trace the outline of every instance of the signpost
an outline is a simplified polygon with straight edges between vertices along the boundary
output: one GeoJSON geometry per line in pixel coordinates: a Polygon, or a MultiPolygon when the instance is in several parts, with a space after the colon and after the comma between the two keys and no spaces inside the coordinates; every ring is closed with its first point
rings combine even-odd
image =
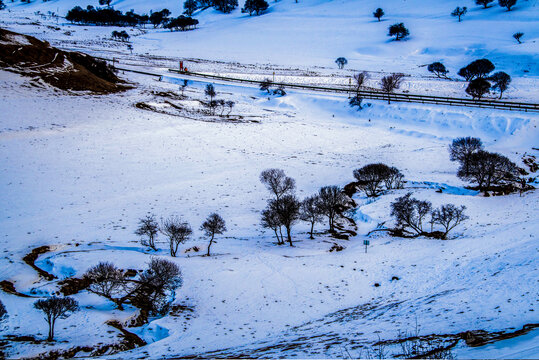
{"type": "Polygon", "coordinates": [[[367,249],[370,244],[370,241],[368,240],[364,240],[363,244],[365,245],[365,253],[367,253],[367,249]]]}

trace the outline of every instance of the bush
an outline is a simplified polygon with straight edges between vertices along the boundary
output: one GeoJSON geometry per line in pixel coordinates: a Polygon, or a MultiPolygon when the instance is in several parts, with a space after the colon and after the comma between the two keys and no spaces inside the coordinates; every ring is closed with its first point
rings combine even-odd
{"type": "Polygon", "coordinates": [[[468,86],[465,91],[468,94],[475,100],[476,99],[480,100],[485,94],[489,93],[490,87],[491,89],[491,84],[486,80],[482,78],[477,78],[469,82],[468,86]]]}
{"type": "Polygon", "coordinates": [[[395,36],[395,41],[399,41],[409,36],[409,30],[405,27],[403,23],[398,23],[391,25],[389,28],[388,36],[395,36]]]}
{"type": "Polygon", "coordinates": [[[349,102],[349,106],[353,108],[353,107],[357,107],[357,110],[361,110],[362,108],[362,104],[363,98],[359,96],[354,96],[350,98],[349,102]]]}
{"type": "MultiPolygon", "coordinates": [[[[150,20],[154,23],[158,14],[171,14],[165,9],[160,12],[154,12],[151,17],[144,15],[140,15],[130,11],[124,14],[120,11],[109,8],[95,8],[89,5],[86,9],[82,9],[79,5],[69,10],[65,18],[72,23],[93,24],[103,26],[129,26],[144,25],[150,20]]],[[[161,24],[165,19],[160,16],[158,24],[161,24]]]]}
{"type": "Polygon", "coordinates": [[[348,63],[347,59],[343,57],[340,57],[335,60],[335,63],[338,65],[339,69],[343,69],[346,64],[348,63]]]}
{"type": "Polygon", "coordinates": [[[399,188],[402,186],[402,182],[403,176],[397,168],[388,166],[382,163],[376,163],[367,165],[359,169],[354,170],[353,174],[358,182],[358,186],[363,189],[368,197],[374,197],[379,196],[384,189],[384,184],[386,189],[399,188]]]}
{"type": "Polygon", "coordinates": [[[124,42],[129,40],[130,36],[126,31],[119,31],[121,32],[116,31],[112,31],[112,38],[122,41],[124,41],[124,42]]]}
{"type": "Polygon", "coordinates": [[[493,185],[508,183],[516,181],[519,173],[516,165],[506,157],[497,153],[492,153],[482,150],[478,150],[470,156],[467,170],[462,163],[457,174],[458,177],[471,182],[477,183],[480,191],[488,191],[491,187],[493,185]]]}
{"type": "Polygon", "coordinates": [[[435,62],[433,63],[428,65],[428,71],[435,74],[438,77],[446,77],[448,72],[449,72],[441,62],[435,62]]]}
{"type": "Polygon", "coordinates": [[[270,93],[270,89],[273,83],[272,82],[270,79],[266,78],[260,83],[260,87],[259,87],[261,91],[266,91],[269,95],[270,93]]]}
{"type": "Polygon", "coordinates": [[[0,10],[4,10],[6,7],[6,6],[3,1],[4,0],[0,0],[0,10]]]}

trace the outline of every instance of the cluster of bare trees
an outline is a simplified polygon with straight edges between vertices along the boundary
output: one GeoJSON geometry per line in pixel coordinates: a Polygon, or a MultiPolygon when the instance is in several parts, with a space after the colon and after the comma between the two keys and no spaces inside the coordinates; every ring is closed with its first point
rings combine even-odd
{"type": "MultiPolygon", "coordinates": [[[[524,171],[506,157],[500,154],[485,151],[481,139],[470,137],[461,137],[454,140],[449,146],[450,160],[459,162],[460,166],[456,175],[462,179],[477,184],[480,191],[488,191],[499,185],[522,184],[523,180],[520,177],[524,171]]],[[[519,185],[525,187],[527,185],[519,185]]]]}
{"type": "Polygon", "coordinates": [[[411,197],[412,193],[408,193],[398,198],[391,205],[391,215],[395,217],[397,227],[395,233],[414,237],[423,235],[438,238],[445,240],[449,232],[468,218],[464,212],[466,208],[465,206],[458,207],[452,204],[446,204],[437,209],[433,209],[431,202],[421,200],[411,197]],[[429,223],[431,227],[430,232],[424,231],[424,224],[427,223],[427,215],[431,215],[429,223]],[[434,231],[435,224],[439,226],[441,230],[434,231]]]}
{"type": "MultiPolygon", "coordinates": [[[[154,250],[157,250],[156,241],[158,234],[161,233],[167,240],[171,256],[176,257],[180,243],[183,244],[189,240],[193,232],[191,227],[188,222],[184,221],[179,217],[174,215],[161,220],[160,225],[157,221],[155,215],[147,215],[139,220],[139,225],[135,232],[135,234],[141,237],[141,244],[149,247],[154,250]]],[[[207,250],[207,256],[210,256],[210,248],[214,241],[215,235],[222,234],[226,231],[226,226],[225,221],[218,213],[211,213],[202,224],[200,228],[209,239],[209,244],[207,250]]]]}
{"type": "Polygon", "coordinates": [[[310,233],[310,238],[313,238],[314,227],[316,223],[322,222],[323,218],[327,217],[330,231],[334,231],[334,224],[340,208],[345,204],[346,198],[339,186],[326,186],[321,188],[317,194],[307,197],[301,202],[295,194],[295,180],[285,174],[283,170],[279,169],[266,169],[260,173],[260,180],[272,194],[272,198],[268,200],[267,207],[261,212],[261,224],[264,228],[268,228],[273,230],[277,240],[277,244],[281,245],[285,244],[283,229],[284,228],[286,232],[286,239],[291,247],[293,246],[292,235],[292,226],[300,220],[308,222],[311,226],[310,233]]]}
{"type": "Polygon", "coordinates": [[[229,116],[234,106],[235,106],[235,102],[230,100],[216,99],[217,93],[213,84],[208,84],[205,89],[205,95],[209,98],[209,102],[206,104],[209,108],[212,115],[214,115],[217,109],[221,108],[220,116],[223,116],[224,112],[228,109],[226,116],[229,116]]]}
{"type": "Polygon", "coordinates": [[[165,259],[156,258],[152,258],[148,264],[147,268],[141,273],[135,274],[123,271],[110,262],[101,262],[87,270],[83,277],[88,284],[88,291],[104,297],[113,302],[119,310],[123,310],[124,304],[130,304],[150,314],[162,314],[168,311],[170,300],[174,296],[175,290],[181,286],[182,282],[181,272],[178,266],[174,263],[165,259]]]}

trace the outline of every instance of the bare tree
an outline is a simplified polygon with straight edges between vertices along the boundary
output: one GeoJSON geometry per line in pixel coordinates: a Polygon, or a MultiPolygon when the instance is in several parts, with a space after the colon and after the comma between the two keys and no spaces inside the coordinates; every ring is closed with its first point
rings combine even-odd
{"type": "Polygon", "coordinates": [[[225,104],[229,109],[228,114],[227,112],[227,117],[231,115],[230,114],[235,104],[235,102],[230,100],[227,100],[225,104]]]}
{"type": "Polygon", "coordinates": [[[426,216],[431,212],[432,206],[430,202],[426,201],[422,201],[411,197],[412,193],[408,193],[401,197],[397,198],[395,202],[391,203],[391,215],[396,217],[397,227],[407,232],[409,227],[415,235],[419,235],[423,234],[423,222],[426,216]]]}
{"type": "Polygon", "coordinates": [[[450,161],[458,161],[461,165],[465,174],[469,174],[469,163],[471,155],[476,152],[483,149],[482,141],[478,138],[468,137],[461,137],[453,140],[451,145],[449,145],[450,161]]]}
{"type": "Polygon", "coordinates": [[[53,297],[47,299],[43,299],[37,300],[34,304],[34,308],[35,308],[43,312],[46,320],[49,326],[48,337],[48,341],[53,341],[54,337],[54,329],[57,319],[63,319],[69,317],[71,314],[79,309],[77,301],[72,298],[68,297],[62,298],[53,296],[53,297]]]}
{"type": "Polygon", "coordinates": [[[210,256],[210,250],[211,246],[214,241],[215,234],[223,234],[227,230],[226,225],[224,219],[220,215],[216,213],[211,213],[201,226],[200,230],[204,231],[206,236],[211,238],[207,250],[207,256],[210,256]]]}
{"type": "Polygon", "coordinates": [[[136,235],[141,236],[141,244],[145,246],[149,246],[152,250],[157,250],[155,243],[155,239],[156,239],[159,227],[154,215],[147,215],[146,217],[139,219],[139,225],[135,232],[136,235]]]}
{"type": "Polygon", "coordinates": [[[270,200],[268,204],[270,209],[276,214],[280,223],[285,227],[287,234],[287,240],[290,246],[293,246],[291,232],[292,225],[298,221],[299,217],[300,203],[296,196],[287,194],[283,196],[278,199],[274,199],[270,200]]]}
{"type": "Polygon", "coordinates": [[[283,170],[279,169],[271,168],[273,169],[267,169],[261,172],[260,177],[260,181],[265,185],[267,189],[275,195],[276,199],[280,199],[284,195],[293,193],[295,188],[295,181],[293,178],[286,176],[283,170]]]}
{"type": "Polygon", "coordinates": [[[192,230],[190,226],[187,222],[182,221],[179,217],[175,216],[171,216],[163,221],[161,225],[160,230],[169,240],[169,244],[170,252],[171,256],[175,257],[176,256],[179,244],[185,243],[192,234],[192,230]]]}
{"type": "Polygon", "coordinates": [[[318,206],[322,214],[328,217],[329,225],[329,230],[332,231],[334,230],[334,225],[335,219],[338,213],[339,207],[344,205],[345,201],[345,196],[343,193],[341,188],[337,186],[325,186],[320,189],[318,195],[319,201],[318,206]]]}
{"type": "Polygon", "coordinates": [[[275,209],[268,205],[268,207],[262,211],[261,216],[261,224],[264,228],[268,228],[273,230],[277,239],[277,245],[284,245],[284,242],[282,233],[281,228],[283,225],[281,221],[279,216],[275,210],[275,209]]]}
{"type": "Polygon", "coordinates": [[[136,306],[147,311],[152,314],[163,314],[168,310],[169,304],[168,298],[173,297],[175,290],[182,285],[181,271],[178,266],[174,263],[165,259],[156,258],[152,258],[149,263],[147,269],[142,273],[137,281],[132,281],[135,285],[129,296],[132,303],[136,306]]]}
{"type": "Polygon", "coordinates": [[[306,198],[301,202],[300,213],[300,219],[307,222],[311,223],[310,235],[310,239],[314,239],[313,233],[314,229],[314,225],[322,221],[322,213],[319,207],[320,200],[317,194],[306,198]]]}
{"type": "Polygon", "coordinates": [[[522,44],[521,39],[524,35],[524,33],[520,32],[516,32],[518,33],[513,34],[513,37],[516,41],[517,39],[518,44],[522,44]]]}
{"type": "Polygon", "coordinates": [[[446,239],[449,232],[469,217],[464,214],[466,207],[462,206],[459,208],[452,204],[443,205],[438,209],[433,210],[432,215],[431,223],[441,225],[444,229],[442,239],[446,239]]]}
{"type": "Polygon", "coordinates": [[[477,183],[480,191],[487,191],[492,185],[499,184],[503,182],[511,182],[516,181],[518,174],[518,167],[506,157],[500,154],[479,150],[471,155],[469,159],[469,164],[467,172],[462,164],[458,171],[457,176],[463,179],[477,183]]]}
{"type": "Polygon", "coordinates": [[[461,17],[467,13],[467,7],[461,7],[463,8],[458,7],[457,6],[451,14],[454,17],[458,17],[458,21],[461,22],[461,17]]]}
{"type": "Polygon", "coordinates": [[[353,174],[357,181],[359,186],[363,189],[368,197],[377,197],[383,189],[383,185],[386,185],[388,189],[399,187],[402,182],[403,175],[396,168],[388,166],[382,163],[376,163],[374,164],[369,164],[359,169],[354,170],[353,174]]]}
{"type": "Polygon", "coordinates": [[[365,71],[358,73],[353,75],[355,90],[356,88],[356,93],[359,93],[360,89],[364,86],[365,82],[369,79],[369,74],[365,71]]]}
{"type": "Polygon", "coordinates": [[[380,83],[381,87],[382,90],[387,93],[388,97],[388,104],[390,104],[390,94],[395,91],[393,90],[399,89],[399,88],[402,83],[404,76],[403,74],[392,74],[382,78],[380,83]]]}
{"type": "MultiPolygon", "coordinates": [[[[89,291],[102,296],[110,300],[115,301],[115,297],[125,290],[125,278],[123,272],[110,262],[101,262],[87,270],[83,277],[83,279],[89,283],[88,290],[89,291]]],[[[122,309],[122,304],[117,304],[120,309],[122,309]]]]}

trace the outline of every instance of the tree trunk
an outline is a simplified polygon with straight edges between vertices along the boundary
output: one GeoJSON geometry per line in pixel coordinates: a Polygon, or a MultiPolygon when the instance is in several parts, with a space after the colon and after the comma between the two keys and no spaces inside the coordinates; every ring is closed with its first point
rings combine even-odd
{"type": "Polygon", "coordinates": [[[210,256],[210,249],[214,238],[214,234],[212,234],[212,236],[210,240],[210,242],[208,246],[207,252],[207,256],[210,256]]]}
{"type": "Polygon", "coordinates": [[[53,341],[54,335],[54,320],[50,319],[52,320],[49,320],[49,328],[48,337],[48,341],[53,341]]]}
{"type": "Polygon", "coordinates": [[[279,226],[280,240],[278,243],[278,245],[280,245],[284,244],[283,233],[282,235],[282,230],[281,226],[279,226]]]}
{"type": "Polygon", "coordinates": [[[311,223],[310,239],[314,239],[313,234],[314,226],[314,222],[311,223]]]}
{"type": "Polygon", "coordinates": [[[287,233],[287,239],[291,247],[292,246],[293,246],[292,242],[291,231],[290,227],[286,227],[287,233]]]}

